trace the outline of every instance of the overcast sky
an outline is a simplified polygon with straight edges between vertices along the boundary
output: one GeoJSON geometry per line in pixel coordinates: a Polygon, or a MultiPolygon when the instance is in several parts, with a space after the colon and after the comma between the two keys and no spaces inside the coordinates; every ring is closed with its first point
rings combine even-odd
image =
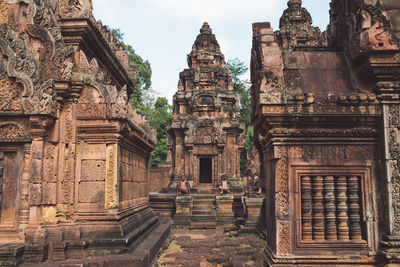
{"type": "MultiPolygon", "coordinates": [[[[173,95],[176,91],[179,78],[179,73],[188,67],[186,58],[198,34],[203,22],[207,21],[215,34],[226,59],[238,58],[249,65],[252,40],[252,22],[270,22],[274,30],[278,30],[279,20],[283,10],[287,8],[287,0],[154,0],[93,0],[95,17],[111,27],[120,29],[124,34],[124,41],[132,46],[139,55],[150,62],[153,72],[152,80],[154,89],[158,92],[160,96],[165,96],[171,103],[173,95]]],[[[326,29],[329,19],[329,0],[303,0],[303,6],[307,8],[313,17],[314,25],[320,27],[322,31],[326,29]]]]}

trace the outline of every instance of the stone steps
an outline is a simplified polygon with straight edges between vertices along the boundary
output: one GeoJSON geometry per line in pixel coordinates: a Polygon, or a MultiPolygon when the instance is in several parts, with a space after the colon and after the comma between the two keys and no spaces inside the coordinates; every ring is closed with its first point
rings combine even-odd
{"type": "MultiPolygon", "coordinates": [[[[0,244],[0,266],[19,266],[23,261],[24,245],[23,243],[17,244],[7,243],[9,244],[0,244]]],[[[6,240],[2,240],[0,241],[4,241],[6,240]]]]}
{"type": "Polygon", "coordinates": [[[192,211],[195,210],[215,210],[215,205],[193,205],[192,210],[192,211]]]}
{"type": "Polygon", "coordinates": [[[216,227],[216,212],[215,199],[215,195],[205,194],[204,195],[200,194],[201,195],[193,195],[193,202],[191,210],[191,219],[190,228],[195,229],[202,229],[206,228],[208,229],[216,227]]]}
{"type": "Polygon", "coordinates": [[[214,210],[215,211],[203,210],[192,210],[192,216],[196,216],[201,215],[199,216],[206,215],[214,216],[216,215],[216,211],[214,210]]]}
{"type": "Polygon", "coordinates": [[[192,216],[191,220],[193,221],[200,222],[216,222],[216,216],[210,215],[195,215],[197,216],[192,216]]]}
{"type": "Polygon", "coordinates": [[[24,264],[20,267],[65,267],[69,266],[74,267],[83,266],[87,267],[110,266],[129,266],[142,267],[155,266],[154,260],[156,260],[158,254],[169,237],[171,225],[169,219],[163,219],[158,222],[150,229],[148,234],[144,240],[132,251],[126,254],[116,255],[109,255],[105,257],[95,257],[86,259],[59,261],[48,261],[44,263],[36,264],[24,264]]]}

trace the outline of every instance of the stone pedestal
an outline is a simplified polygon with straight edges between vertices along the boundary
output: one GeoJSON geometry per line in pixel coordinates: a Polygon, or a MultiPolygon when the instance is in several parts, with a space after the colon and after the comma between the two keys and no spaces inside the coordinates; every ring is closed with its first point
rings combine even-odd
{"type": "Polygon", "coordinates": [[[178,226],[185,226],[190,224],[191,216],[191,215],[192,195],[177,195],[175,199],[176,212],[174,218],[174,224],[178,226]]]}
{"type": "Polygon", "coordinates": [[[176,194],[153,193],[152,193],[150,193],[149,198],[151,208],[156,212],[156,214],[162,217],[173,217],[175,213],[175,200],[176,194]]]}
{"type": "Polygon", "coordinates": [[[233,202],[234,198],[233,195],[217,195],[216,198],[216,203],[217,223],[225,225],[229,224],[233,224],[234,220],[233,206],[233,202]]]}
{"type": "Polygon", "coordinates": [[[262,223],[262,210],[263,204],[265,199],[260,197],[261,198],[247,198],[246,196],[245,201],[247,216],[244,230],[252,231],[256,231],[257,227],[262,223]]]}

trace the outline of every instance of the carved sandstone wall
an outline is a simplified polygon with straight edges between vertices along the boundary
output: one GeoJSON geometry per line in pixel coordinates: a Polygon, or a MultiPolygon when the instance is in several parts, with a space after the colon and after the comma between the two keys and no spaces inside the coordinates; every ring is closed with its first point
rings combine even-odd
{"type": "MultiPolygon", "coordinates": [[[[135,69],[129,68],[127,55],[104,26],[93,18],[91,1],[52,0],[48,1],[3,1],[0,5],[0,189],[1,198],[0,218],[10,217],[8,221],[0,221],[0,239],[19,244],[24,248],[24,261],[37,263],[47,260],[64,260],[68,258],[81,258],[125,251],[138,243],[141,235],[156,223],[157,219],[148,205],[148,159],[156,141],[154,132],[146,121],[131,108],[128,99],[133,90],[135,69]],[[135,229],[135,236],[129,235],[135,229]]],[[[22,258],[15,257],[15,263],[22,258]]]]}
{"type": "Polygon", "coordinates": [[[175,180],[171,181],[171,187],[174,188],[175,182],[182,176],[189,177],[194,186],[202,187],[216,187],[222,174],[226,174],[231,179],[236,179],[240,177],[240,167],[239,156],[244,144],[243,125],[239,123],[237,118],[238,106],[238,96],[233,90],[233,86],[229,72],[226,66],[224,56],[221,52],[217,41],[208,24],[204,23],[188,57],[189,68],[180,73],[180,79],[177,92],[174,97],[173,120],[168,129],[168,143],[171,155],[172,167],[172,174],[175,180]],[[202,173],[201,169],[209,171],[209,173],[202,173]],[[210,163],[202,165],[207,159],[210,163]]]}
{"type": "Polygon", "coordinates": [[[396,171],[398,158],[396,153],[398,136],[397,117],[399,108],[398,93],[399,62],[397,58],[399,53],[396,21],[393,16],[397,6],[391,1],[334,0],[331,4],[331,22],[326,33],[321,34],[312,24],[311,16],[301,5],[301,0],[290,0],[280,22],[280,29],[275,33],[268,23],[253,23],[253,43],[251,68],[253,117],[257,147],[262,153],[262,167],[266,175],[267,208],[267,230],[270,236],[265,254],[266,263],[270,265],[292,263],[318,266],[325,264],[374,265],[378,263],[396,263],[397,226],[398,192],[396,171]]]}

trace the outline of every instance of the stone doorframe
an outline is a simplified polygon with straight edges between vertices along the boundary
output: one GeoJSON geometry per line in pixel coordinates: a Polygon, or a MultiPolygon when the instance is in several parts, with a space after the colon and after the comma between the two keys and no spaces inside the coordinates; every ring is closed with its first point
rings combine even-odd
{"type": "Polygon", "coordinates": [[[196,160],[195,165],[196,163],[197,168],[193,168],[193,171],[194,187],[207,187],[207,188],[216,186],[216,180],[217,178],[215,174],[216,172],[216,161],[217,157],[214,155],[196,155],[196,160]],[[204,159],[202,158],[210,158],[211,160],[211,183],[200,183],[200,159],[204,159]]]}
{"type": "MultiPolygon", "coordinates": [[[[7,173],[11,170],[4,169],[7,167],[0,163],[0,167],[3,167],[3,173],[2,177],[3,179],[0,184],[1,190],[7,188],[13,190],[14,196],[13,205],[14,209],[12,211],[14,218],[12,223],[2,223],[1,216],[0,218],[0,229],[2,233],[1,238],[13,239],[20,240],[19,233],[20,222],[20,218],[22,203],[22,179],[24,167],[23,145],[10,145],[0,144],[0,162],[5,160],[6,153],[16,153],[15,162],[16,167],[15,170],[15,178],[9,177],[4,177],[11,174],[7,173]],[[10,178],[14,180],[11,181],[16,183],[14,187],[8,185],[10,182],[10,178]]],[[[4,204],[0,203],[0,216],[2,211],[3,205],[4,204]]],[[[5,196],[2,196],[1,199],[6,200],[5,196]]]]}

